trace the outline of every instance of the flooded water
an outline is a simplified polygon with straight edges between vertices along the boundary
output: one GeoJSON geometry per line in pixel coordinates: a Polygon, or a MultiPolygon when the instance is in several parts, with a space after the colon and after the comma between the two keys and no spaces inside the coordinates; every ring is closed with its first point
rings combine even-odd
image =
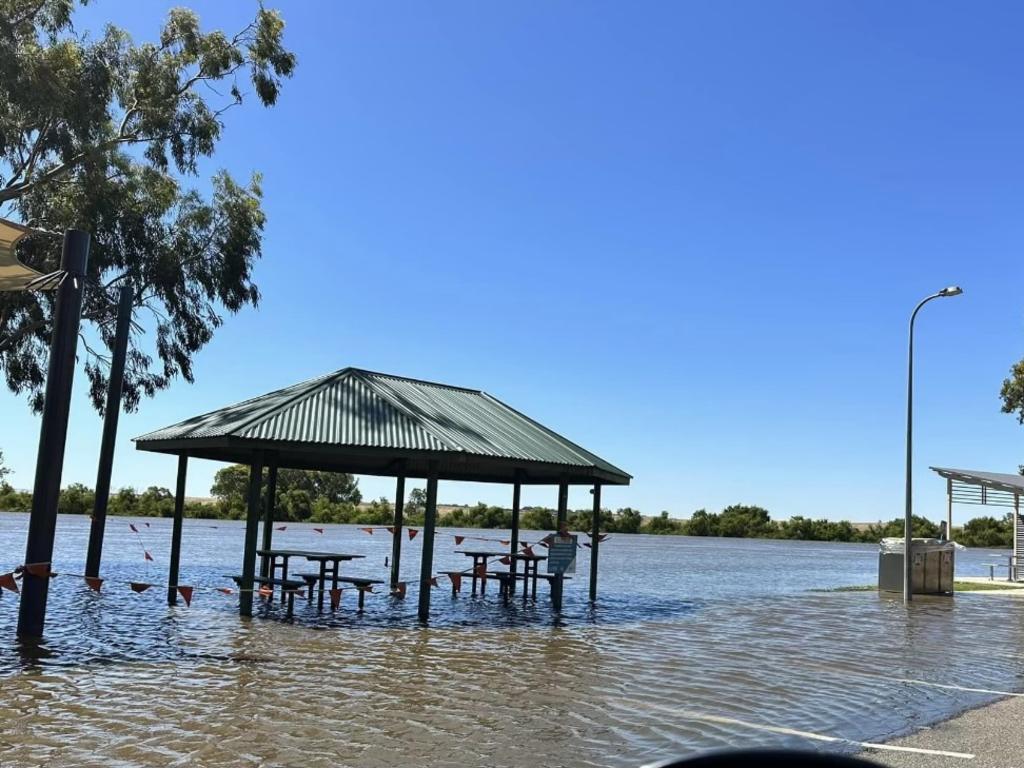
{"type": "MultiPolygon", "coordinates": [[[[248,622],[237,617],[236,598],[216,592],[240,568],[243,526],[237,522],[185,521],[180,582],[198,587],[191,606],[167,607],[162,588],[134,594],[127,581],[165,582],[170,520],[109,520],[100,595],[69,574],[82,572],[88,529],[85,518],[60,518],[52,584],[45,660],[30,664],[13,643],[18,599],[9,593],[0,598],[0,766],[71,765],[140,766],[628,766],[714,747],[765,745],[851,750],[850,744],[813,742],[762,727],[795,729],[861,742],[879,740],[996,698],[995,692],[1023,689],[1024,600],[980,594],[917,601],[909,608],[871,592],[825,593],[810,590],[872,583],[876,577],[876,546],[614,535],[601,546],[600,604],[591,609],[586,600],[587,550],[581,550],[577,577],[567,584],[563,617],[553,619],[543,584],[537,605],[502,604],[492,587],[486,597],[451,596],[444,577],[433,593],[434,621],[425,629],[414,620],[421,537],[403,543],[403,574],[411,583],[406,601],[370,594],[362,615],[348,593],[336,615],[297,602],[295,622],[283,622],[277,608],[248,622]]],[[[276,547],[366,554],[344,571],[384,579],[391,540],[382,530],[370,536],[351,526],[327,526],[321,536],[308,525],[292,525],[274,535],[276,547]]],[[[27,516],[0,513],[0,573],[17,565],[23,556],[27,516]]],[[[455,553],[454,533],[502,538],[506,533],[444,529],[436,535],[436,570],[466,568],[466,558],[455,553]]],[[[984,575],[1003,552],[958,552],[958,575],[984,575]]],[[[469,539],[463,546],[501,547],[469,539]]]]}

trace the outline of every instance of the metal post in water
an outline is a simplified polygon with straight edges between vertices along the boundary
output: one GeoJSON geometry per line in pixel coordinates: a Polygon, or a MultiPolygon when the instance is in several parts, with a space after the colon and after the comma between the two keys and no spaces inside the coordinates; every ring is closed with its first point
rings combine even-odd
{"type": "MultiPolygon", "coordinates": [[[[56,293],[46,389],[40,434],[25,559],[25,565],[50,563],[52,559],[60,485],[61,481],[83,295],[90,240],[89,233],[79,230],[67,230],[64,236],[61,269],[66,273],[56,293]]],[[[22,586],[17,633],[20,638],[32,640],[43,638],[49,582],[49,574],[37,575],[25,572],[22,586]]]]}
{"type": "MultiPolygon", "coordinates": [[[[519,536],[521,497],[521,483],[519,479],[520,475],[518,470],[516,476],[517,478],[513,486],[513,499],[511,517],[511,527],[510,554],[514,556],[518,552],[519,546],[519,536]]],[[[510,559],[510,570],[509,593],[514,595],[516,590],[516,583],[517,561],[514,559],[510,559]]],[[[526,584],[524,579],[524,589],[526,584]]]]}
{"type": "Polygon", "coordinates": [[[402,530],[404,523],[404,513],[405,479],[404,475],[398,475],[396,482],[396,493],[394,511],[390,580],[390,589],[393,591],[397,589],[400,577],[401,542],[402,530]]]}
{"type": "Polygon", "coordinates": [[[185,501],[188,455],[180,455],[178,461],[175,497],[169,565],[167,600],[168,605],[176,605],[178,593],[180,556],[183,519],[185,501]]]}
{"type": "Polygon", "coordinates": [[[242,576],[239,588],[240,594],[239,605],[240,615],[247,617],[252,616],[253,595],[261,493],[262,475],[264,458],[261,451],[255,451],[251,461],[247,503],[247,513],[242,576]]]}
{"type": "MultiPolygon", "coordinates": [[[[262,536],[262,550],[267,551],[272,548],[273,524],[276,512],[276,497],[278,474],[278,456],[276,452],[269,455],[267,478],[267,490],[265,502],[262,536]]],[[[265,556],[261,559],[260,574],[264,578],[274,575],[269,573],[271,558],[265,556]]]]}
{"type": "MultiPolygon", "coordinates": [[[[568,500],[568,484],[564,481],[559,484],[558,498],[557,519],[556,527],[559,535],[560,534],[567,520],[568,500]]],[[[551,586],[551,591],[553,608],[556,612],[560,612],[562,608],[564,578],[563,574],[556,574],[551,586]]]]}
{"type": "Polygon", "coordinates": [[[596,602],[597,590],[598,561],[600,534],[601,500],[601,485],[596,483],[593,489],[593,507],[591,537],[590,580],[589,587],[591,604],[596,602]]]}
{"type": "Polygon", "coordinates": [[[421,622],[426,622],[429,618],[433,572],[432,564],[434,537],[437,513],[437,499],[438,479],[436,462],[432,461],[427,482],[427,495],[423,534],[423,553],[421,559],[420,587],[418,598],[418,617],[421,622]]]}
{"type": "Polygon", "coordinates": [[[104,415],[104,419],[95,493],[94,507],[91,521],[85,572],[86,576],[95,577],[99,575],[111,481],[112,467],[124,379],[124,373],[134,298],[134,291],[128,283],[119,289],[118,308],[115,336],[104,415]]]}

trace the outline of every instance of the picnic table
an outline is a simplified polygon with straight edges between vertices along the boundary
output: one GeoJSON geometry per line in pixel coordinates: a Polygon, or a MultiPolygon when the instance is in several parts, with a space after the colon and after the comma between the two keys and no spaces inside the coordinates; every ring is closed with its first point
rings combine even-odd
{"type": "Polygon", "coordinates": [[[534,554],[516,553],[509,556],[511,560],[511,572],[513,588],[517,578],[518,562],[524,562],[523,585],[523,600],[526,601],[528,593],[532,593],[532,599],[536,601],[538,575],[540,562],[547,560],[547,556],[534,554]]]}
{"type": "Polygon", "coordinates": [[[472,595],[477,595],[477,582],[480,581],[480,589],[482,595],[486,589],[487,571],[487,562],[490,558],[499,557],[504,557],[510,554],[506,551],[460,550],[456,550],[456,553],[472,558],[473,562],[471,573],[472,575],[472,595]]]}
{"type": "MultiPolygon", "coordinates": [[[[265,550],[261,549],[256,552],[261,558],[268,559],[270,564],[268,571],[270,577],[274,577],[277,567],[281,568],[281,580],[287,580],[288,576],[289,559],[293,557],[301,557],[310,562],[319,563],[319,573],[311,575],[317,577],[315,582],[310,582],[308,598],[311,600],[313,583],[319,583],[318,596],[318,610],[323,610],[324,596],[328,577],[332,580],[332,588],[337,588],[340,576],[339,571],[341,562],[364,558],[364,555],[344,553],[333,553],[299,550],[277,550],[273,549],[265,550]],[[279,566],[278,559],[282,560],[279,566]]],[[[282,593],[282,603],[286,597],[282,593]]],[[[310,575],[299,575],[304,578],[310,575]]]]}

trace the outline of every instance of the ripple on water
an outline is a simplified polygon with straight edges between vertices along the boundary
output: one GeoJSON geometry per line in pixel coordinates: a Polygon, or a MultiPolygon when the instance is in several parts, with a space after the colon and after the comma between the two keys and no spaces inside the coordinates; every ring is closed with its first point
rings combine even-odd
{"type": "MultiPolygon", "coordinates": [[[[525,606],[434,591],[435,621],[426,629],[415,623],[415,589],[403,604],[374,595],[361,617],[349,609],[321,616],[302,604],[293,623],[279,621],[276,606],[265,620],[239,621],[231,599],[201,592],[191,607],[166,608],[157,589],[140,595],[107,590],[98,595],[71,581],[54,581],[46,658],[24,665],[14,645],[0,645],[0,704],[6,715],[0,735],[0,765],[201,765],[516,766],[537,765],[625,766],[698,749],[758,744],[808,746],[792,736],[753,730],[742,723],[778,726],[873,741],[983,702],[993,695],[925,685],[931,683],[998,690],[1016,690],[1024,671],[1015,651],[1024,620],[1021,601],[965,594],[952,601],[920,601],[909,609],[871,593],[820,594],[785,588],[775,597],[715,586],[715,577],[701,577],[691,539],[676,564],[656,561],[657,580],[645,581],[652,543],[624,537],[610,540],[600,605],[593,610],[584,599],[582,578],[567,589],[566,614],[556,623],[545,603],[525,606]]],[[[188,579],[199,585],[219,585],[224,564],[193,564],[188,579]]],[[[0,636],[13,636],[17,598],[0,598],[0,636]]],[[[763,548],[760,561],[779,569],[789,567],[793,552],[763,548]]],[[[107,577],[137,575],[137,566],[113,559],[107,577]]],[[[862,572],[873,567],[873,551],[862,551],[862,572]]]]}

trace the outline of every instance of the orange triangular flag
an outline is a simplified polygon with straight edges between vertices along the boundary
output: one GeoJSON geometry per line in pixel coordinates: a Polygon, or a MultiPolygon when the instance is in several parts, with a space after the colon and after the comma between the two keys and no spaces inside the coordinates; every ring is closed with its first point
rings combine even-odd
{"type": "Polygon", "coordinates": [[[273,594],[273,590],[268,586],[264,585],[259,588],[258,592],[261,596],[266,597],[271,597],[273,594]]]}
{"type": "Polygon", "coordinates": [[[437,587],[439,586],[438,582],[437,577],[431,577],[429,581],[431,586],[433,587],[437,587]]]}
{"type": "Polygon", "coordinates": [[[323,534],[324,533],[324,529],[322,528],[314,527],[313,530],[319,534],[323,534]]]}
{"type": "Polygon", "coordinates": [[[278,531],[285,531],[287,527],[286,525],[283,525],[275,528],[278,531]]]}
{"type": "Polygon", "coordinates": [[[374,593],[373,584],[364,584],[362,585],[357,585],[357,589],[362,592],[374,593]]]}
{"type": "Polygon", "coordinates": [[[508,565],[511,563],[511,559],[509,556],[505,556],[499,559],[500,564],[508,565]]]}
{"type": "Polygon", "coordinates": [[[0,574],[0,588],[6,589],[17,594],[19,591],[18,586],[13,573],[0,574]]]}
{"type": "Polygon", "coordinates": [[[394,535],[395,533],[395,528],[393,527],[387,527],[386,530],[387,530],[389,534],[394,535]]]}
{"type": "Polygon", "coordinates": [[[138,534],[138,531],[134,524],[129,523],[128,525],[132,532],[138,534]]]}
{"type": "Polygon", "coordinates": [[[503,546],[507,546],[510,544],[510,540],[499,540],[499,543],[503,546]]]}
{"type": "Polygon", "coordinates": [[[186,604],[186,606],[190,606],[191,601],[193,594],[194,588],[191,586],[178,586],[177,589],[178,592],[184,600],[186,604]]]}
{"type": "Polygon", "coordinates": [[[455,541],[455,545],[458,546],[462,544],[466,537],[457,535],[455,536],[454,537],[455,541]]]}
{"type": "Polygon", "coordinates": [[[461,591],[461,582],[462,576],[458,573],[452,573],[448,575],[456,592],[461,591]]]}
{"type": "Polygon", "coordinates": [[[146,562],[147,561],[154,561],[154,559],[152,556],[148,551],[149,550],[144,550],[144,554],[146,562]]]}
{"type": "Polygon", "coordinates": [[[217,590],[218,591],[226,595],[230,595],[233,594],[233,590],[229,588],[223,587],[218,587],[217,590]]]}
{"type": "Polygon", "coordinates": [[[486,577],[486,563],[482,563],[478,565],[474,569],[476,576],[481,577],[481,578],[486,577]]]}
{"type": "Polygon", "coordinates": [[[45,578],[51,575],[50,567],[50,563],[35,563],[31,564],[24,565],[24,571],[30,574],[41,578],[45,578]]]}
{"type": "Polygon", "coordinates": [[[585,542],[581,545],[584,547],[588,548],[592,548],[592,547],[591,543],[587,542],[585,542]]]}
{"type": "Polygon", "coordinates": [[[368,534],[373,535],[373,530],[375,530],[371,527],[363,527],[359,530],[361,530],[368,534]]]}
{"type": "Polygon", "coordinates": [[[332,609],[336,609],[339,607],[342,595],[342,588],[331,588],[330,591],[330,600],[332,609]]]}
{"type": "Polygon", "coordinates": [[[149,589],[151,585],[147,583],[131,582],[130,587],[133,591],[137,593],[141,593],[149,589]]]}
{"type": "Polygon", "coordinates": [[[398,582],[395,589],[392,593],[395,596],[401,599],[404,599],[406,595],[407,586],[406,582],[398,582]]]}
{"type": "Polygon", "coordinates": [[[84,579],[89,588],[96,592],[100,592],[101,586],[103,582],[103,579],[98,577],[93,577],[85,576],[84,579]]]}
{"type": "Polygon", "coordinates": [[[420,532],[416,529],[409,528],[407,532],[410,540],[414,539],[416,535],[420,532]]]}
{"type": "Polygon", "coordinates": [[[529,556],[534,556],[534,552],[532,548],[532,546],[525,546],[522,554],[529,556]]]}

